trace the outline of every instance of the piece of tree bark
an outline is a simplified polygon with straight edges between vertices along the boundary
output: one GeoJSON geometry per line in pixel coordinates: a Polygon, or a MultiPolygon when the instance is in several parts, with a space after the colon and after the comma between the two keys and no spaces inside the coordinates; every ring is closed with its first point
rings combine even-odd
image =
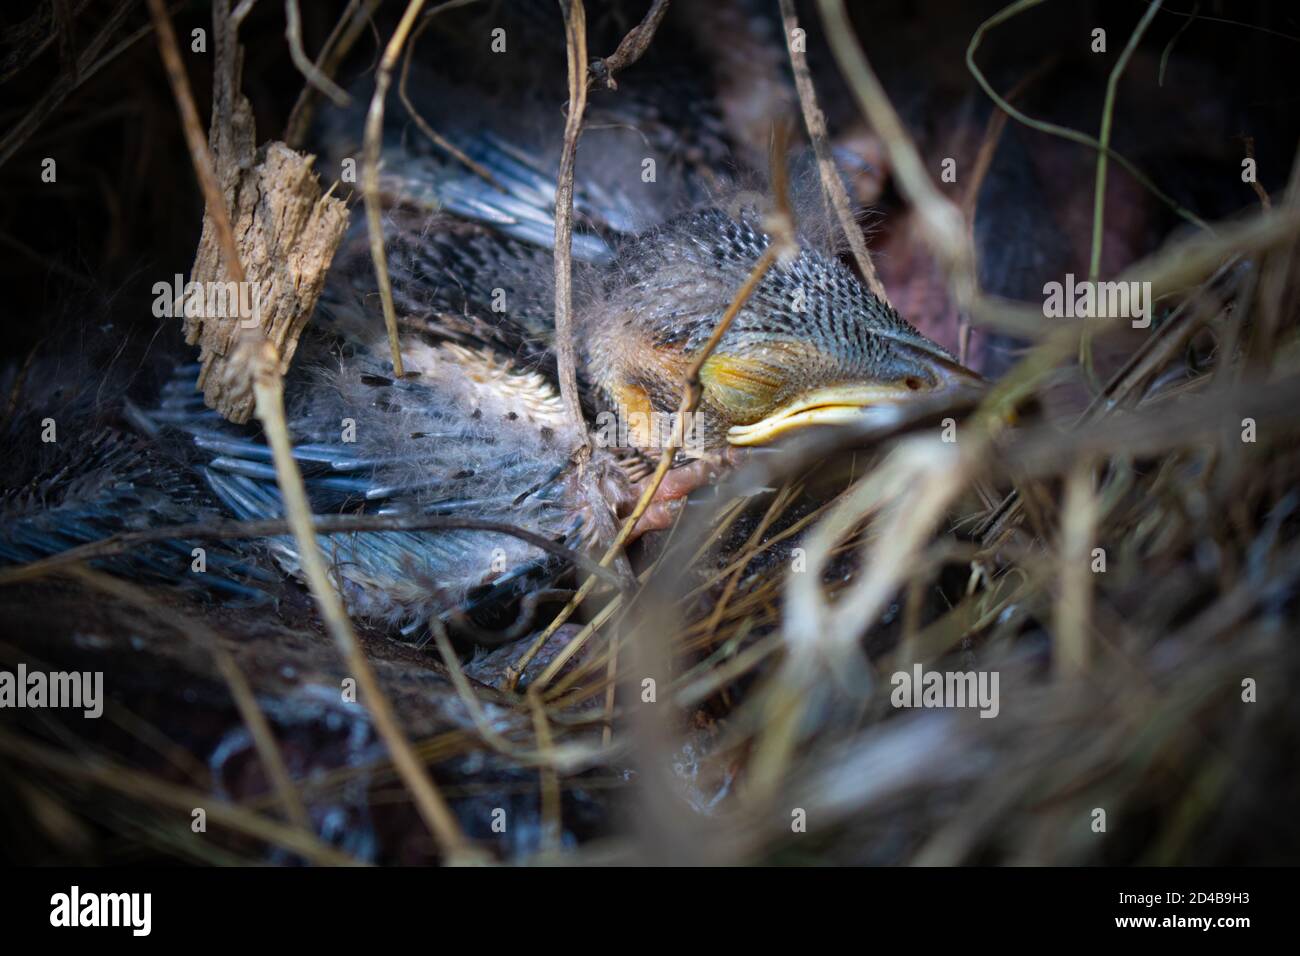
{"type": "Polygon", "coordinates": [[[208,157],[230,221],[219,231],[211,213],[218,200],[209,194],[200,242],[189,280],[204,294],[192,297],[187,286],[183,311],[186,342],[199,345],[201,368],[197,383],[208,405],[232,422],[245,423],[255,408],[253,382],[272,343],[280,375],[288,370],[299,338],[316,305],[331,262],[349,221],[345,203],[321,192],[311,155],[300,153],[276,140],[257,150],[254,118],[248,100],[239,93],[243,56],[237,37],[239,21],[230,11],[230,0],[213,0],[214,61],[213,107],[207,145],[208,157]],[[226,262],[232,250],[239,262],[226,262]]]}
{"type": "MultiPolygon", "coordinates": [[[[246,350],[235,347],[248,328],[258,328],[276,347],[282,374],[289,368],[298,340],[315,307],[333,257],[348,224],[348,212],[342,200],[322,194],[310,157],[275,141],[254,153],[251,120],[232,124],[237,136],[229,145],[234,155],[219,155],[217,161],[232,209],[231,216],[248,287],[242,302],[257,304],[254,313],[237,316],[185,316],[186,342],[199,345],[202,368],[196,385],[203,390],[206,404],[232,422],[245,423],[253,412],[252,370],[246,350]]],[[[190,280],[200,283],[226,282],[226,267],[210,218],[206,218],[190,280]]],[[[236,116],[249,110],[242,96],[235,108],[236,116]]]]}

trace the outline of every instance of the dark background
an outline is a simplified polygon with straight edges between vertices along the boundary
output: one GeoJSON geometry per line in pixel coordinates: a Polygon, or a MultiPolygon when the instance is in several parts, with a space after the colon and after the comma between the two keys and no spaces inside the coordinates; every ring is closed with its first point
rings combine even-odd
{"type": "MultiPolygon", "coordinates": [[[[39,126],[0,170],[0,359],[20,359],[68,319],[153,335],[160,330],[150,311],[152,282],[188,271],[200,229],[201,200],[153,36],[149,31],[43,115],[39,126]],[[57,160],[58,182],[48,185],[39,178],[44,157],[57,160]]],[[[1144,73],[1187,23],[1194,0],[1176,0],[1156,17],[1131,67],[1132,89],[1122,89],[1115,125],[1115,145],[1138,161],[1169,192],[1206,218],[1220,217],[1258,203],[1239,175],[1245,136],[1254,137],[1262,183],[1274,194],[1286,180],[1300,131],[1300,5],[1279,0],[1199,3],[1199,17],[1174,42],[1163,88],[1154,89],[1144,73]]],[[[964,52],[972,32],[1001,2],[896,1],[850,3],[864,47],[928,157],[940,152],[956,124],[983,124],[990,108],[964,66],[964,52]]],[[[1030,112],[1096,134],[1106,73],[1145,8],[1144,0],[1083,3],[1055,0],[1013,19],[989,33],[978,59],[996,87],[1004,92],[1040,63],[1053,62],[1023,104],[1030,112]],[[1087,49],[1094,26],[1107,29],[1110,55],[1098,58],[1087,49]]],[[[122,0],[67,0],[56,5],[73,11],[72,29],[31,59],[32,38],[50,35],[50,2],[8,0],[0,8],[0,126],[5,137],[69,71],[68,65],[122,0]]],[[[239,34],[246,49],[242,88],[254,107],[260,141],[280,137],[303,82],[288,56],[282,3],[265,0],[255,7],[239,34]]],[[[198,104],[206,116],[211,90],[211,4],[181,1],[170,5],[198,104]],[[208,54],[189,54],[186,39],[197,26],[209,28],[208,54]]],[[[816,12],[801,5],[801,21],[810,27],[810,55],[833,126],[852,108],[818,47],[816,12]]],[[[1042,245],[1032,230],[1061,231],[1032,210],[976,240],[1013,253],[1042,245]]],[[[305,49],[314,57],[345,5],[344,0],[301,2],[305,49]]],[[[1077,146],[1074,157],[1046,186],[1077,194],[1083,208],[1091,202],[1090,156],[1077,146]]],[[[354,77],[375,63],[379,39],[372,33],[359,39],[344,72],[354,77]]],[[[1145,249],[1177,223],[1159,210],[1144,218],[1136,250],[1145,249]]],[[[140,0],[109,47],[148,24],[147,10],[140,0]]],[[[382,7],[378,29],[385,40],[404,4],[394,1],[382,7]]],[[[1051,149],[1043,135],[1020,129],[1018,135],[1031,148],[1051,149]]],[[[1013,190],[994,200],[1014,206],[1025,198],[1013,190]]],[[[885,216],[897,198],[886,194],[881,205],[885,216]]],[[[634,17],[649,4],[628,4],[634,17]]],[[[589,20],[605,5],[590,3],[589,20]]]]}

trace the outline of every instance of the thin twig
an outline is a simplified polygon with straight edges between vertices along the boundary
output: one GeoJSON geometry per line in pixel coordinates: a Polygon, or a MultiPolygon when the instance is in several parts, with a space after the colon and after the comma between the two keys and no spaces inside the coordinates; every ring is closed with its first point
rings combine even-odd
{"type": "MultiPolygon", "coordinates": [[[[315,69],[322,75],[331,78],[383,0],[365,0],[365,9],[358,9],[362,0],[352,0],[329,35],[315,63],[315,69]]],[[[304,85],[286,124],[285,141],[291,148],[297,149],[302,143],[311,124],[317,100],[317,87],[309,83],[304,85]]]]}
{"type": "Polygon", "coordinates": [[[247,17],[251,12],[258,0],[241,0],[230,14],[228,18],[233,29],[237,31],[247,17]]]}
{"type": "Polygon", "coordinates": [[[160,54],[176,100],[192,162],[204,196],[206,210],[212,221],[226,262],[227,272],[232,281],[243,283],[244,275],[224,193],[218,181],[208,143],[181,58],[174,30],[163,0],[148,0],[151,17],[157,34],[160,54]]]}
{"type": "Polygon", "coordinates": [[[562,401],[571,426],[580,437],[578,452],[580,462],[590,455],[591,444],[579,398],[576,368],[576,345],[573,327],[572,280],[572,244],[574,173],[578,141],[581,135],[587,96],[586,62],[587,58],[585,12],[582,0],[560,0],[565,22],[569,102],[556,188],[554,237],[555,297],[555,334],[558,378],[562,401]]]}
{"type": "Polygon", "coordinates": [[[328,95],[337,107],[344,108],[351,104],[351,97],[309,59],[303,48],[301,29],[301,17],[297,0],[285,0],[286,24],[286,35],[289,45],[291,58],[295,65],[311,85],[328,95]]]}
{"type": "Polygon", "coordinates": [[[598,80],[612,90],[617,89],[615,74],[637,61],[647,50],[668,7],[668,0],[655,0],[641,23],[628,32],[610,57],[595,61],[587,68],[586,16],[582,0],[560,0],[565,25],[567,77],[569,98],[563,146],[557,178],[555,205],[555,312],[557,372],[562,401],[571,425],[580,437],[580,444],[576,452],[580,465],[590,454],[591,445],[578,390],[575,334],[573,330],[572,269],[573,196],[577,145],[582,134],[589,84],[598,80]]]}
{"type": "Polygon", "coordinates": [[[923,235],[938,259],[947,268],[957,308],[969,310],[978,291],[974,253],[959,209],[935,187],[916,148],[857,41],[841,0],[819,0],[820,11],[832,52],[864,114],[886,149],[900,192],[913,206],[923,229],[923,235]]]}
{"type": "Polygon", "coordinates": [[[1192,14],[1186,16],[1185,21],[1165,46],[1160,57],[1157,75],[1157,85],[1163,88],[1168,61],[1174,47],[1183,34],[1194,22],[1199,12],[1199,2],[1193,4],[1192,14]]]}
{"type": "Polygon", "coordinates": [[[870,291],[885,304],[889,304],[887,293],[873,265],[861,230],[853,215],[847,194],[829,145],[829,136],[824,115],[817,104],[815,86],[807,63],[806,52],[796,48],[794,38],[797,22],[793,0],[780,0],[780,9],[784,24],[785,38],[805,125],[815,152],[823,192],[828,204],[833,210],[849,244],[859,269],[870,291]]]}
{"type": "Polygon", "coordinates": [[[1100,145],[1097,157],[1089,278],[1091,282],[1099,279],[1102,253],[1104,213],[1108,160],[1114,109],[1119,81],[1144,32],[1159,11],[1163,0],[1153,0],[1131,35],[1128,42],[1113,66],[1107,81],[1098,141],[1100,145]]]}
{"type": "Polygon", "coordinates": [[[394,375],[400,379],[404,374],[397,323],[384,245],[379,192],[379,169],[385,98],[391,83],[392,72],[413,24],[425,0],[410,0],[405,12],[386,47],[376,74],[376,87],[370,103],[365,125],[363,155],[362,189],[371,251],[391,353],[394,375]]]}
{"type": "Polygon", "coordinates": [[[283,383],[278,371],[278,358],[271,342],[261,341],[254,383],[256,410],[271,448],[282,500],[297,543],[301,567],[327,626],[359,688],[362,700],[374,719],[376,730],[388,749],[395,766],[412,795],[417,809],[448,862],[458,863],[469,860],[474,852],[426,769],[417,758],[351,626],[337,589],[330,582],[327,566],[317,540],[305,487],[291,445],[283,404],[283,383]]]}
{"type": "MultiPolygon", "coordinates": [[[[1113,66],[1107,82],[1098,141],[1100,145],[1097,155],[1092,234],[1089,271],[1089,281],[1096,282],[1100,277],[1101,260],[1103,243],[1106,187],[1109,152],[1115,102],[1119,81],[1142,35],[1159,10],[1163,0],[1154,0],[1135,28],[1128,42],[1113,66]]],[[[1086,328],[1080,339],[1079,360],[1088,381],[1096,385],[1092,354],[1092,338],[1090,330],[1086,328]]]]}
{"type": "MultiPolygon", "coordinates": [[[[432,23],[433,14],[452,7],[453,3],[449,3],[433,11],[426,17],[412,35],[406,49],[398,88],[399,98],[418,127],[434,144],[460,162],[486,182],[503,191],[507,191],[497,178],[484,166],[471,158],[452,142],[433,129],[418,111],[409,97],[407,89],[410,66],[419,38],[432,23]]],[[[456,5],[466,5],[475,0],[460,0],[456,5]]]]}
{"type": "MultiPolygon", "coordinates": [[[[1101,108],[1101,129],[1097,140],[1101,147],[1097,152],[1097,181],[1092,196],[1092,253],[1088,259],[1088,281],[1095,282],[1101,278],[1101,248],[1106,216],[1106,165],[1110,156],[1110,135],[1115,115],[1115,96],[1119,89],[1119,81],[1141,38],[1158,12],[1164,0],[1154,0],[1138,23],[1106,80],[1106,96],[1101,108]]],[[[1092,366],[1092,330],[1084,329],[1083,336],[1079,336],[1079,361],[1089,382],[1096,384],[1096,375],[1092,366]]]]}
{"type": "Polygon", "coordinates": [[[630,66],[644,55],[669,7],[669,0],[654,0],[642,21],[625,35],[612,55],[592,61],[590,68],[590,80],[603,84],[609,90],[617,90],[616,74],[630,66]]]}
{"type": "MultiPolygon", "coordinates": [[[[1264,186],[1259,181],[1257,175],[1251,179],[1250,185],[1258,198],[1261,206],[1265,210],[1272,209],[1272,200],[1264,186]]],[[[1253,161],[1255,160],[1255,138],[1251,136],[1244,136],[1243,140],[1247,158],[1253,161]]]]}

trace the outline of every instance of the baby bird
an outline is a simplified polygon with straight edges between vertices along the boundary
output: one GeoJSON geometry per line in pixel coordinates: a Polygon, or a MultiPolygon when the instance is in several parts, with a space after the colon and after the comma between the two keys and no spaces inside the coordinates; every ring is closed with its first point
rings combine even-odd
{"type": "MultiPolygon", "coordinates": [[[[669,151],[637,129],[636,99],[623,108],[621,130],[587,133],[576,185],[574,255],[580,385],[588,426],[610,419],[625,426],[580,459],[586,435],[567,418],[556,385],[553,320],[554,149],[516,129],[457,120],[446,96],[436,120],[471,162],[455,161],[415,137],[399,110],[386,135],[383,169],[384,231],[405,374],[395,376],[379,305],[363,216],[356,215],[285,385],[291,432],[314,512],[474,518],[511,525],[579,552],[609,540],[635,492],[629,477],[642,455],[657,456],[664,435],[651,426],[677,411],[687,370],[770,241],[755,203],[717,198],[727,192],[710,128],[684,129],[669,151]],[[648,165],[664,172],[662,181],[633,174],[648,165]]],[[[772,443],[801,428],[855,422],[866,408],[979,389],[981,381],[874,296],[836,256],[804,238],[795,256],[772,266],[701,369],[702,394],[686,456],[720,458],[729,449],[772,443]]],[[[524,636],[538,602],[570,567],[568,559],[504,532],[440,527],[434,530],[337,532],[321,538],[334,582],[355,618],[422,636],[434,617],[487,644],[524,636]]],[[[182,505],[196,514],[220,508],[244,520],[280,517],[283,511],[269,449],[256,429],[226,424],[192,391],[193,368],[183,366],[153,409],[128,408],[127,419],[159,447],[178,434],[186,439],[172,467],[202,480],[182,505]]],[[[155,470],[101,477],[93,503],[70,496],[43,512],[8,520],[1,554],[20,561],[96,537],[106,513],[146,484],[172,488],[177,481],[155,470]]],[[[175,542],[134,556],[156,576],[184,578],[189,548],[175,542]]],[[[325,156],[348,155],[361,131],[355,114],[326,122],[325,156]]],[[[265,565],[245,553],[222,568],[253,591],[264,587],[265,565]]],[[[263,544],[277,565],[292,576],[300,572],[296,541],[283,535],[263,544]]],[[[688,492],[690,482],[669,482],[669,496],[688,492]]]]}
{"type": "MultiPolygon", "coordinates": [[[[952,395],[981,388],[983,382],[872,294],[841,262],[804,244],[791,262],[773,264],[700,370],[702,391],[697,432],[705,449],[766,444],[800,427],[855,422],[865,408],[904,401],[920,395],[952,395]]],[[[584,314],[583,341],[589,374],[608,404],[623,413],[667,413],[678,407],[686,371],[770,242],[754,208],[742,209],[735,215],[713,206],[686,215],[637,239],[621,252],[607,296],[584,314]]]]}
{"type": "MultiPolygon", "coordinates": [[[[618,238],[588,266],[578,327],[586,397],[595,421],[603,410],[628,423],[626,448],[606,441],[580,469],[573,462],[583,437],[566,418],[554,381],[549,289],[550,252],[449,214],[446,207],[414,226],[409,209],[390,216],[387,235],[406,375],[394,377],[363,234],[358,231],[340,256],[318,327],[327,334],[306,348],[288,388],[292,428],[315,510],[468,516],[513,524],[572,548],[587,549],[609,533],[631,494],[624,464],[629,451],[657,454],[660,441],[645,423],[666,420],[678,407],[686,369],[768,243],[754,210],[697,209],[636,237],[618,238]],[[512,307],[493,312],[494,296],[512,307]]],[[[851,422],[864,408],[978,387],[978,380],[878,300],[837,260],[805,245],[789,263],[774,266],[703,367],[693,455],[770,443],[801,427],[851,422]]],[[[505,533],[448,530],[330,535],[326,543],[336,579],[353,614],[415,632],[433,615],[459,619],[545,588],[565,569],[563,561],[505,533]]],[[[200,468],[214,494],[241,518],[265,518],[281,513],[268,449],[258,439],[229,437],[190,402],[200,420],[172,420],[213,457],[200,468]]],[[[484,182],[472,194],[478,211],[524,201],[521,186],[510,194],[484,182]]],[[[283,568],[297,572],[296,544],[288,537],[274,541],[273,552],[283,568]]],[[[501,180],[510,181],[508,163],[484,150],[501,180]]],[[[456,179],[450,195],[470,196],[470,183],[456,179]]],[[[537,170],[532,185],[551,181],[537,170]]]]}

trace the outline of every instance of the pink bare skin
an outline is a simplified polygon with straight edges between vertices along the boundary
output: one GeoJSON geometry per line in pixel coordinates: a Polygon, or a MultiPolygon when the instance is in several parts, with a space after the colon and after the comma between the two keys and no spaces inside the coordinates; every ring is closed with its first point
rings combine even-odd
{"type": "MultiPolygon", "coordinates": [[[[644,513],[631,532],[629,543],[647,532],[670,529],[687,498],[693,491],[714,482],[726,471],[740,463],[746,454],[743,449],[729,447],[714,455],[698,459],[672,469],[667,472],[644,513]]],[[[626,498],[621,503],[618,514],[621,518],[631,514],[645,489],[651,482],[653,477],[648,477],[632,485],[626,498]]]]}

